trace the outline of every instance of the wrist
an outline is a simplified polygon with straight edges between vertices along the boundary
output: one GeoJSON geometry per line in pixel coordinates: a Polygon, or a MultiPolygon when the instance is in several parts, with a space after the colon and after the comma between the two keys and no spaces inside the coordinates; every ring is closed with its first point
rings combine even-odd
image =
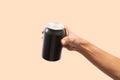
{"type": "Polygon", "coordinates": [[[88,49],[89,50],[92,45],[91,43],[85,40],[81,39],[78,41],[78,44],[77,51],[81,53],[85,53],[88,49]]]}

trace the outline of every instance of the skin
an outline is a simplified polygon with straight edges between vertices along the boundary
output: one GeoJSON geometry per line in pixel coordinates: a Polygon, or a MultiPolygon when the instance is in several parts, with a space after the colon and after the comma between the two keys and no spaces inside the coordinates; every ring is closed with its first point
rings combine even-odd
{"type": "Polygon", "coordinates": [[[119,58],[112,55],[107,52],[104,51],[91,43],[84,39],[78,36],[71,31],[67,28],[65,28],[66,35],[61,41],[62,44],[64,48],[66,48],[71,51],[76,51],[81,54],[85,57],[99,69],[109,76],[115,80],[120,80],[120,60],[119,58]]]}

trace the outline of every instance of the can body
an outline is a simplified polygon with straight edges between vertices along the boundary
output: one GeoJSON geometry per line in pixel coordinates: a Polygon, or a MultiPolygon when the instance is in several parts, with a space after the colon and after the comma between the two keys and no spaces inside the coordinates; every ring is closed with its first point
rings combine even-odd
{"type": "Polygon", "coordinates": [[[44,32],[43,47],[42,56],[45,60],[52,61],[56,61],[60,59],[61,55],[62,47],[61,43],[61,39],[65,36],[65,32],[64,29],[57,29],[57,30],[50,28],[46,27],[44,32]]]}

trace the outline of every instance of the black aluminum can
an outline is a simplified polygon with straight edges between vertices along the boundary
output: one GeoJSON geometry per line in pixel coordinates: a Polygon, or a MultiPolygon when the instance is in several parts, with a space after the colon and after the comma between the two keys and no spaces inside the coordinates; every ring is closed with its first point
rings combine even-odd
{"type": "Polygon", "coordinates": [[[45,27],[44,33],[43,46],[42,52],[42,56],[45,60],[52,61],[56,61],[60,59],[62,50],[61,40],[65,35],[64,26],[62,24],[56,23],[48,23],[45,27]]]}

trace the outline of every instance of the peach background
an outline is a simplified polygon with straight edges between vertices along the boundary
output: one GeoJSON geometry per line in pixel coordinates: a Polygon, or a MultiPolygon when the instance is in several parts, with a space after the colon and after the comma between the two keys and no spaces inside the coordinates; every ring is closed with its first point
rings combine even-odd
{"type": "Polygon", "coordinates": [[[41,56],[42,45],[41,32],[44,28],[43,25],[49,22],[55,21],[67,25],[72,31],[103,49],[107,51],[116,56],[120,57],[120,36],[119,38],[120,30],[120,1],[118,0],[64,0],[1,0],[0,3],[0,80],[113,80],[99,70],[94,66],[85,58],[81,55],[76,52],[71,52],[65,49],[63,49],[62,56],[61,60],[56,62],[48,62],[42,59],[41,56]]]}

